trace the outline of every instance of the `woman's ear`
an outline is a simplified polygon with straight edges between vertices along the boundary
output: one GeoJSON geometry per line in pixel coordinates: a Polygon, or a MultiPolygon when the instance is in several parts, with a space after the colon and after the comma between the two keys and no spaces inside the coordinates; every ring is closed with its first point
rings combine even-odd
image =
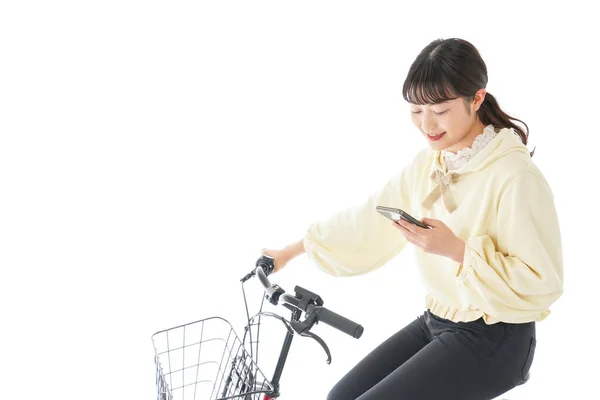
{"type": "Polygon", "coordinates": [[[479,110],[479,109],[482,103],[484,102],[486,94],[486,89],[482,88],[477,91],[474,97],[473,105],[475,113],[479,110]]]}

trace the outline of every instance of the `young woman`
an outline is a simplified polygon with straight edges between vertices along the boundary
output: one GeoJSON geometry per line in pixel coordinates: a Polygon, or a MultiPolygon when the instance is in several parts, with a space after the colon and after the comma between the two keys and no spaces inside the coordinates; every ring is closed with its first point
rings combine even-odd
{"type": "Polygon", "coordinates": [[[476,400],[493,399],[527,380],[536,347],[535,323],[546,318],[550,312],[549,308],[563,293],[562,247],[559,226],[551,189],[532,159],[527,147],[528,133],[513,122],[518,120],[504,113],[493,96],[486,92],[487,68],[477,49],[464,39],[434,40],[422,50],[410,68],[403,89],[403,96],[410,105],[412,121],[430,145],[361,205],[335,214],[327,220],[311,224],[301,240],[280,250],[263,249],[263,253],[274,257],[277,272],[295,257],[305,252],[319,268],[335,276],[360,275],[381,267],[411,243],[418,247],[417,259],[427,291],[424,313],[372,351],[340,380],[327,396],[328,400],[417,399],[476,400]],[[375,210],[377,205],[399,208],[417,216],[426,216],[421,221],[433,228],[427,230],[406,222],[391,222],[375,210]]]}

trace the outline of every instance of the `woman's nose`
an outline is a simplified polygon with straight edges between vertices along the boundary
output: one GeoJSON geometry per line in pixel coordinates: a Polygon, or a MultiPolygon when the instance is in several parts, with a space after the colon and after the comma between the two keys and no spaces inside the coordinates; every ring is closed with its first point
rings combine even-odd
{"type": "Polygon", "coordinates": [[[429,133],[435,133],[436,131],[437,124],[435,120],[434,119],[430,117],[424,116],[422,120],[422,122],[421,127],[424,132],[429,133]]]}

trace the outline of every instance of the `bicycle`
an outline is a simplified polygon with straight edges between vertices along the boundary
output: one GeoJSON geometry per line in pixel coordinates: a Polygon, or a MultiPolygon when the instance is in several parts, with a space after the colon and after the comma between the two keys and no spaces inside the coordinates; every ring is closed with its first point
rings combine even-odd
{"type": "Polygon", "coordinates": [[[220,317],[210,317],[157,332],[152,335],[155,356],[157,400],[197,399],[224,400],[232,399],[253,400],[272,400],[280,398],[280,381],[293,338],[295,334],[313,339],[319,343],[327,355],[327,364],[331,363],[331,354],[326,342],[309,330],[320,321],[357,339],[361,337],[364,330],[362,326],[342,316],[323,307],[324,302],[320,296],[299,286],[295,286],[293,295],[286,293],[279,285],[270,283],[267,277],[274,269],[274,258],[263,254],[257,261],[255,268],[241,280],[248,322],[244,329],[244,337],[241,341],[229,321],[220,317]],[[261,316],[273,317],[282,321],[287,331],[272,378],[267,379],[257,363],[261,316]],[[243,284],[255,275],[265,290],[259,312],[250,318],[243,284]],[[290,321],[275,313],[262,311],[265,298],[276,307],[279,303],[292,312],[290,321]],[[252,326],[257,330],[256,341],[252,340],[252,326]],[[246,337],[249,337],[249,351],[246,345],[246,337]],[[191,338],[186,343],[186,335],[191,338]]]}

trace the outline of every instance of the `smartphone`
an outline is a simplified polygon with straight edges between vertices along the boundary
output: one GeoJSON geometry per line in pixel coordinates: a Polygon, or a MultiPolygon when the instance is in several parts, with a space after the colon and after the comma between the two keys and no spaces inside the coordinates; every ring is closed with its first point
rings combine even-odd
{"type": "Polygon", "coordinates": [[[426,229],[431,229],[431,226],[425,224],[413,217],[409,214],[401,209],[389,207],[381,206],[377,206],[376,209],[378,212],[391,220],[396,221],[402,219],[410,223],[426,229]]]}

